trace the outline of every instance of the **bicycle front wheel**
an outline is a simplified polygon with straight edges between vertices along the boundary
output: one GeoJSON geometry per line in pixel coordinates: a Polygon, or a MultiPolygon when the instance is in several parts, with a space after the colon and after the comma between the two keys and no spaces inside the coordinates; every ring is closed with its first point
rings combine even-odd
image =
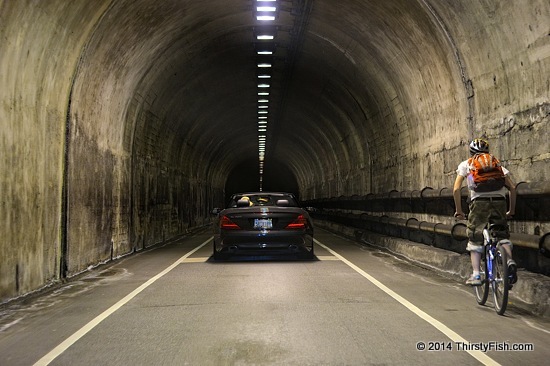
{"type": "Polygon", "coordinates": [[[486,258],[488,258],[487,250],[489,250],[489,245],[484,247],[485,252],[481,260],[480,265],[480,269],[479,271],[482,283],[480,286],[474,286],[474,289],[477,303],[480,305],[484,305],[487,301],[489,290],[489,282],[487,278],[488,272],[487,263],[486,258]]]}
{"type": "Polygon", "coordinates": [[[500,315],[503,315],[506,309],[508,300],[509,283],[507,261],[507,255],[504,249],[499,244],[496,250],[493,267],[495,281],[492,284],[495,311],[500,315]]]}

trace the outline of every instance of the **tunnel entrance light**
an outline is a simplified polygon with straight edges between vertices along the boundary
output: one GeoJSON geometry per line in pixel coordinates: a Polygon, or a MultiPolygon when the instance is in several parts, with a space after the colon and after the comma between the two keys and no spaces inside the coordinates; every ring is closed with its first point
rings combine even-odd
{"type": "Polygon", "coordinates": [[[267,15],[258,15],[257,18],[257,20],[264,21],[273,21],[275,20],[275,16],[267,15]]]}
{"type": "Polygon", "coordinates": [[[257,40],[272,40],[274,39],[274,35],[268,34],[260,34],[258,35],[257,36],[257,40]]]}
{"type": "Polygon", "coordinates": [[[271,21],[275,20],[276,16],[276,12],[277,10],[276,6],[272,6],[275,4],[270,4],[259,2],[257,6],[256,7],[256,19],[260,21],[271,21]]]}
{"type": "Polygon", "coordinates": [[[263,6],[257,6],[256,10],[259,12],[276,12],[276,7],[274,6],[265,6],[261,5],[263,6]]]}

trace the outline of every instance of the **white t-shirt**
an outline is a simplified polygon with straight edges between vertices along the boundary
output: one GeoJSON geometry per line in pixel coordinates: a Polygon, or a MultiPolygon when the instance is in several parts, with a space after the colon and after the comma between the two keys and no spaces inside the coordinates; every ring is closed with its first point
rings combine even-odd
{"type": "MultiPolygon", "coordinates": [[[[477,192],[470,189],[469,191],[471,200],[480,197],[506,197],[507,188],[504,187],[499,190],[487,192],[477,192]]],[[[457,174],[467,179],[469,172],[468,164],[468,160],[464,160],[466,161],[461,162],[456,170],[457,174]]],[[[502,167],[503,172],[505,176],[508,176],[510,172],[506,168],[502,167]]]]}

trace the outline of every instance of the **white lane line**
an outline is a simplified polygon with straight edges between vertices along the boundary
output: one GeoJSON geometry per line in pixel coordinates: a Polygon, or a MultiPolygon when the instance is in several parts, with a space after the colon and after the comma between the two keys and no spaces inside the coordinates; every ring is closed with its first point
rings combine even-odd
{"type": "Polygon", "coordinates": [[[108,309],[85,325],[80,329],[64,341],[35,363],[34,365],[38,366],[47,365],[69,348],[72,345],[85,335],[109,316],[123,306],[156,281],[168,273],[186,259],[205,245],[212,240],[212,236],[203,243],[180,258],[178,260],[161,272],[147,281],[108,309]]]}
{"type": "Polygon", "coordinates": [[[318,260],[325,261],[340,261],[340,258],[335,257],[331,255],[332,256],[322,256],[316,255],[316,257],[318,260]]]}
{"type": "Polygon", "coordinates": [[[209,260],[209,257],[198,257],[196,258],[187,258],[181,261],[181,263],[203,263],[209,260]]]}
{"type": "MultiPolygon", "coordinates": [[[[423,311],[413,304],[383,284],[379,281],[345,258],[317,240],[318,239],[314,239],[314,242],[322,247],[360,274],[376,286],[421,318],[443,333],[454,342],[470,343],[464,338],[452,330],[442,323],[423,311]]],[[[501,365],[481,351],[477,351],[466,351],[484,365],[501,365]]]]}

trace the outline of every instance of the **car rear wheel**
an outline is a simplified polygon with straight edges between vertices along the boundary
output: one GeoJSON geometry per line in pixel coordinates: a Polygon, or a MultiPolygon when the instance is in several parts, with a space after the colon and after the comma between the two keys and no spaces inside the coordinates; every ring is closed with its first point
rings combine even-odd
{"type": "Polygon", "coordinates": [[[314,251],[314,247],[312,246],[310,250],[302,253],[300,256],[302,258],[311,260],[316,258],[315,255],[314,251]]]}
{"type": "Polygon", "coordinates": [[[221,253],[218,251],[217,251],[215,243],[213,243],[213,254],[212,256],[214,260],[222,260],[227,258],[227,256],[226,255],[221,253]]]}

